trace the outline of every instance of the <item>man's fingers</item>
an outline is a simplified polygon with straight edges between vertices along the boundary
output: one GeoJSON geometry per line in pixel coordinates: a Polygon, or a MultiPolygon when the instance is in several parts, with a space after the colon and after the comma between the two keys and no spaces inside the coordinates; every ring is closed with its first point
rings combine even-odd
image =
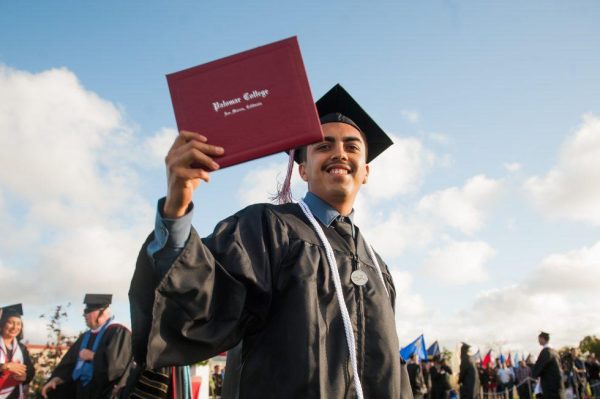
{"type": "Polygon", "coordinates": [[[196,168],[179,168],[173,172],[179,177],[184,180],[191,180],[200,179],[208,183],[210,180],[210,172],[204,169],[196,168]]]}
{"type": "Polygon", "coordinates": [[[224,155],[224,150],[222,147],[196,141],[190,141],[182,145],[172,149],[167,155],[167,159],[175,157],[176,158],[180,157],[191,151],[198,151],[210,157],[218,157],[224,155]]]}
{"type": "Polygon", "coordinates": [[[203,142],[207,142],[207,137],[199,133],[183,130],[179,131],[179,136],[186,140],[197,140],[203,142]]]}
{"type": "Polygon", "coordinates": [[[172,145],[170,150],[172,150],[180,147],[191,141],[206,142],[208,138],[198,133],[187,131],[181,130],[172,145]]]}
{"type": "Polygon", "coordinates": [[[190,149],[176,155],[172,154],[168,155],[166,160],[168,169],[171,171],[182,168],[192,168],[192,164],[196,168],[202,168],[211,171],[219,169],[219,165],[208,155],[204,152],[192,146],[190,149]]]}

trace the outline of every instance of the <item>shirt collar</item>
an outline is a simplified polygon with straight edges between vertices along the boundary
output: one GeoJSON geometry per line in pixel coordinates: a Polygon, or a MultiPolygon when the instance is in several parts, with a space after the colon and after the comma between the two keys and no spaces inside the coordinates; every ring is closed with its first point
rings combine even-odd
{"type": "MultiPolygon", "coordinates": [[[[334,220],[340,216],[340,213],[334,208],[313,193],[309,191],[305,196],[303,200],[307,205],[311,211],[314,216],[323,224],[328,227],[329,227],[334,220]]],[[[353,225],[354,209],[348,216],[347,215],[353,225]]]]}

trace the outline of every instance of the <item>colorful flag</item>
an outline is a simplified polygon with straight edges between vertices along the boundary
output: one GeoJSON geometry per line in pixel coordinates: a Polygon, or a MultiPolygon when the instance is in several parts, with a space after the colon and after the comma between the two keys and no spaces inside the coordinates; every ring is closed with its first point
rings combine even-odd
{"type": "Polygon", "coordinates": [[[441,353],[438,342],[439,341],[435,341],[427,350],[427,354],[429,357],[433,357],[437,355],[440,355],[441,353]]]}
{"type": "Polygon", "coordinates": [[[490,349],[484,358],[482,362],[482,366],[485,368],[487,368],[487,366],[491,361],[491,351],[490,349]]]}
{"type": "Polygon", "coordinates": [[[416,353],[419,360],[427,360],[427,351],[423,335],[421,335],[415,339],[415,340],[405,347],[400,350],[400,355],[402,359],[406,360],[414,353],[416,353]]]}

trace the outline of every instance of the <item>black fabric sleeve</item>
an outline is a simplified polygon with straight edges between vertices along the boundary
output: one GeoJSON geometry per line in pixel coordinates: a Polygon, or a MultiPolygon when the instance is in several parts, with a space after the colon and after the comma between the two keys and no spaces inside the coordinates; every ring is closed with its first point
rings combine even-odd
{"type": "Polygon", "coordinates": [[[547,348],[546,348],[541,351],[541,352],[532,370],[532,378],[538,378],[543,370],[551,359],[550,352],[547,348]]]}
{"type": "Polygon", "coordinates": [[[254,205],[219,223],[211,235],[201,241],[194,229],[185,247],[162,280],[156,285],[157,276],[149,277],[151,263],[142,247],[130,291],[135,360],[144,354],[143,341],[147,335],[148,351],[145,356],[146,364],[151,368],[166,366],[192,364],[234,347],[246,333],[259,329],[267,319],[271,301],[273,281],[277,274],[277,267],[286,255],[288,246],[288,234],[286,225],[265,205],[254,205]]]}
{"type": "Polygon", "coordinates": [[[50,379],[54,377],[58,377],[66,382],[71,380],[72,373],[75,366],[77,362],[79,355],[79,349],[81,345],[81,342],[83,335],[80,335],[73,345],[69,349],[52,373],[50,379]]]}
{"type": "Polygon", "coordinates": [[[26,346],[19,342],[19,345],[23,355],[24,363],[26,367],[26,379],[23,383],[23,384],[27,384],[34,378],[35,374],[35,369],[32,361],[26,346]]]}
{"type": "Polygon", "coordinates": [[[119,379],[123,375],[127,368],[131,359],[131,334],[124,326],[117,326],[115,327],[108,327],[113,330],[110,339],[107,344],[106,349],[106,367],[107,377],[109,381],[114,381],[119,379]]]}

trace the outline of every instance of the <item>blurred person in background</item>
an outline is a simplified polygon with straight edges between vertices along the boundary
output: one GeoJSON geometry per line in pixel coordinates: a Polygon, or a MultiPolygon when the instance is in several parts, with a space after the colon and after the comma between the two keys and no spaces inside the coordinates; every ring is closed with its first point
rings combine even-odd
{"type": "Polygon", "coordinates": [[[35,370],[25,345],[21,343],[23,336],[23,323],[21,317],[23,314],[22,305],[18,304],[4,307],[0,311],[0,329],[2,336],[0,343],[0,399],[24,399],[26,396],[26,386],[33,378],[35,374],[35,370]]]}

